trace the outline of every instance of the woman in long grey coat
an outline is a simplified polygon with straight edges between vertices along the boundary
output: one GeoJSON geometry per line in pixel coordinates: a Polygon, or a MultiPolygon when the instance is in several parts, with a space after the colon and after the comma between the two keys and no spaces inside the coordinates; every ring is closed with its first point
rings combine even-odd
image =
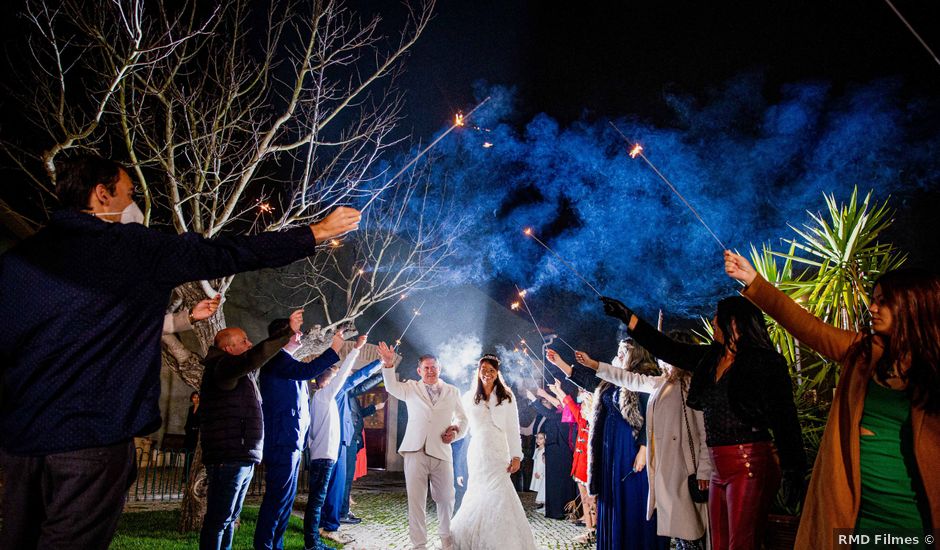
{"type": "MultiPolygon", "coordinates": [[[[657,517],[657,535],[676,538],[677,548],[704,548],[704,537],[708,524],[707,503],[694,503],[690,496],[687,478],[694,473],[701,489],[706,488],[711,477],[712,466],[705,440],[703,413],[684,406],[689,381],[686,372],[666,366],[662,376],[643,375],[593,360],[586,353],[578,352],[575,356],[581,364],[593,370],[598,378],[633,391],[651,393],[647,406],[647,463],[649,486],[647,517],[651,518],[655,510],[657,517]]],[[[569,374],[573,370],[552,350],[548,350],[548,360],[569,374]]]]}

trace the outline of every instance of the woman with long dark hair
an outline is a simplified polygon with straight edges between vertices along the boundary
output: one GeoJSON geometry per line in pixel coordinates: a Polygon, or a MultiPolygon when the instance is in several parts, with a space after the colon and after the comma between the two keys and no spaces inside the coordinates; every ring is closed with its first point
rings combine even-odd
{"type": "Polygon", "coordinates": [[[940,277],[922,270],[904,269],[887,272],[875,281],[870,307],[872,332],[854,332],[831,326],[812,315],[760,276],[743,256],[725,251],[725,273],[747,285],[741,293],[768,314],[796,338],[825,357],[840,362],[843,366],[813,471],[797,538],[797,548],[833,548],[835,529],[853,529],[881,533],[928,533],[940,526],[940,277]]]}
{"type": "Polygon", "coordinates": [[[707,443],[713,466],[709,489],[710,535],[713,549],[760,549],[769,510],[780,485],[782,467],[786,499],[791,501],[797,499],[805,468],[805,455],[787,364],[770,342],[762,312],[742,297],[730,297],[719,301],[713,322],[714,342],[708,345],[687,344],[675,341],[638,317],[622,303],[612,298],[602,298],[606,313],[622,321],[636,341],[662,361],[692,373],[686,406],[703,411],[707,443]]]}
{"type": "Polygon", "coordinates": [[[451,523],[451,533],[456,550],[496,550],[500,548],[510,548],[524,550],[535,549],[534,537],[510,476],[519,469],[522,457],[520,429],[517,405],[511,391],[499,375],[500,362],[497,356],[487,354],[480,359],[473,389],[464,395],[464,409],[468,417],[470,439],[467,455],[468,474],[467,488],[462,504],[451,523]]]}

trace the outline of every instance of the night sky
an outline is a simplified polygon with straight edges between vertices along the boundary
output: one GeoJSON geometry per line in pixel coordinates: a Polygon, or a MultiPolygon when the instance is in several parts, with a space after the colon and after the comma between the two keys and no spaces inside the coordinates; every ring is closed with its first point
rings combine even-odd
{"type": "MultiPolygon", "coordinates": [[[[890,196],[899,216],[888,237],[911,255],[911,263],[940,268],[940,247],[936,246],[940,200],[940,68],[884,1],[686,2],[667,1],[558,3],[511,0],[438,1],[435,18],[411,52],[399,84],[407,96],[402,131],[425,143],[450,123],[456,110],[468,110],[486,93],[500,96],[481,117],[501,139],[488,159],[471,133],[443,141],[437,151],[469,211],[480,220],[477,234],[467,237],[464,265],[481,256],[476,274],[456,273],[454,282],[479,282],[482,268],[494,300],[509,303],[513,285],[548,288],[555,300],[535,299],[546,323],[591,337],[592,328],[571,326],[579,315],[563,313],[574,309],[596,319],[592,295],[541,252],[520,241],[521,224],[533,224],[546,239],[576,261],[598,285],[650,313],[663,304],[679,319],[707,315],[716,297],[734,290],[720,273],[688,277],[715,253],[714,243],[644,167],[627,162],[605,125],[609,119],[650,140],[650,150],[734,247],[783,235],[788,223],[800,223],[805,210],[823,207],[821,192],[837,193],[842,200],[856,183],[862,193],[874,188],[880,201],[890,196]],[[758,212],[742,224],[726,213],[751,203],[758,212]],[[649,230],[620,240],[603,234],[604,227],[649,230]],[[639,262],[643,257],[657,259],[654,265],[639,262]]],[[[932,48],[940,50],[940,2],[899,0],[894,3],[932,48]]],[[[399,3],[373,0],[347,4],[365,17],[379,10],[385,18],[383,29],[391,34],[404,20],[399,3]]],[[[3,5],[0,27],[6,48],[20,40],[19,1],[3,5]]],[[[0,132],[19,132],[6,124],[0,132]]]]}
{"type": "MultiPolygon", "coordinates": [[[[840,2],[823,1],[751,2],[649,1],[558,3],[511,0],[441,1],[437,4],[437,16],[413,52],[405,79],[411,122],[419,136],[436,130],[443,115],[474,103],[470,91],[479,80],[518,88],[520,123],[543,111],[564,124],[580,119],[633,114],[660,123],[670,123],[670,113],[663,101],[664,92],[680,92],[702,95],[742,72],[761,71],[766,75],[766,93],[772,98],[781,84],[820,79],[842,87],[886,77],[901,77],[912,93],[935,95],[940,86],[940,69],[883,0],[840,2]]],[[[935,51],[940,50],[940,3],[902,0],[894,4],[935,51]]]]}

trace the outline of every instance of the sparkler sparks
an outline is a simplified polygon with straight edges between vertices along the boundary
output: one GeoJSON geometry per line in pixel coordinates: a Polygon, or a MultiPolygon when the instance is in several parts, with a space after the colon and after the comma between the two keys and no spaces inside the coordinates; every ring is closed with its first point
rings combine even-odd
{"type": "Polygon", "coordinates": [[[408,330],[412,325],[417,317],[421,315],[421,311],[426,303],[425,299],[417,309],[413,310],[413,314],[411,318],[399,337],[396,341],[396,346],[401,344],[402,341],[408,330]]]}
{"type": "Polygon", "coordinates": [[[666,177],[661,172],[643,153],[643,148],[637,143],[632,143],[617,126],[610,122],[610,124],[615,130],[631,147],[629,154],[632,159],[638,156],[643,159],[646,163],[656,174],[682,201],[711,235],[719,245],[722,251],[727,250],[727,248],[716,234],[704,220],[695,209],[666,177]]]}
{"type": "MultiPolygon", "coordinates": [[[[431,149],[445,137],[456,128],[464,125],[466,120],[482,106],[490,100],[492,96],[487,96],[469,112],[465,116],[461,113],[457,113],[454,124],[452,125],[407,163],[384,185],[385,189],[389,186],[409,168],[413,165],[431,149]]],[[[361,209],[363,211],[380,195],[377,193],[371,197],[361,209]]]]}
{"type": "Polygon", "coordinates": [[[268,214],[273,213],[274,207],[268,202],[259,202],[258,207],[259,213],[268,214]]]}
{"type": "Polygon", "coordinates": [[[483,143],[483,148],[489,148],[493,147],[493,143],[488,141],[483,143]]]}
{"type": "Polygon", "coordinates": [[[523,232],[526,236],[530,237],[536,241],[540,245],[555,256],[591,289],[598,297],[602,297],[601,293],[565,259],[539,239],[531,228],[525,228],[523,232]]]}

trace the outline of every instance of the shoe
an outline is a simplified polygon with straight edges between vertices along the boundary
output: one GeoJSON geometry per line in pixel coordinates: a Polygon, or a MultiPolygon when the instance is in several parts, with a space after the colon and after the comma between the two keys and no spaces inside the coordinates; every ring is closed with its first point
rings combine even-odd
{"type": "Polygon", "coordinates": [[[319,531],[321,537],[341,544],[349,544],[355,541],[355,539],[349,535],[345,533],[338,531],[328,531],[322,528],[319,531]]]}
{"type": "Polygon", "coordinates": [[[362,522],[361,518],[357,517],[351,513],[339,519],[342,524],[354,525],[358,524],[362,522]]]}

